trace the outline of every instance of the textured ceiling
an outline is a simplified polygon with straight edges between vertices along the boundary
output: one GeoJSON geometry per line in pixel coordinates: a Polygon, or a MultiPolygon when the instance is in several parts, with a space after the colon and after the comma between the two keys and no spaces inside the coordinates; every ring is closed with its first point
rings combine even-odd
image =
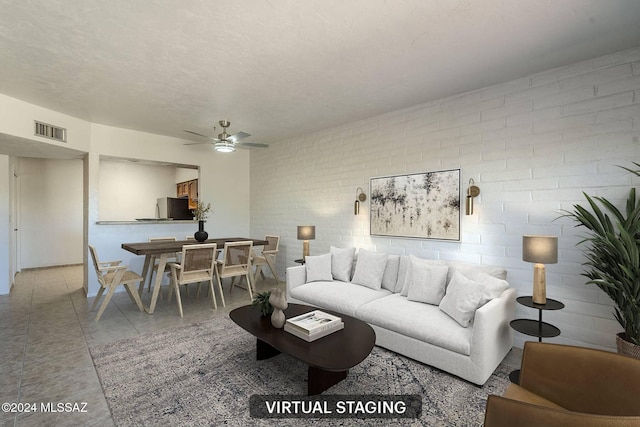
{"type": "Polygon", "coordinates": [[[0,93],[93,122],[196,140],[182,129],[213,134],[212,126],[225,117],[231,121],[230,134],[242,130],[254,135],[246,141],[272,143],[298,135],[482,87],[639,45],[640,41],[640,0],[399,0],[395,1],[373,0],[145,0],[0,0],[0,93]]]}

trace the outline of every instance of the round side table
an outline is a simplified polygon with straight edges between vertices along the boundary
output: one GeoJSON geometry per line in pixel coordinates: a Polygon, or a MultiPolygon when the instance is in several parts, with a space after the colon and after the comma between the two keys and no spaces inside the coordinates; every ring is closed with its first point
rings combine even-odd
{"type": "MultiPolygon", "coordinates": [[[[543,338],[551,338],[560,335],[560,329],[553,325],[542,321],[542,312],[545,310],[559,310],[565,308],[564,304],[556,300],[547,298],[545,304],[538,304],[533,302],[533,296],[522,296],[515,299],[519,304],[539,310],[538,320],[526,319],[515,319],[510,322],[510,326],[515,330],[521,333],[531,336],[538,337],[538,341],[541,342],[543,338]]],[[[511,382],[518,384],[519,378],[520,370],[513,370],[509,376],[511,382]]]]}

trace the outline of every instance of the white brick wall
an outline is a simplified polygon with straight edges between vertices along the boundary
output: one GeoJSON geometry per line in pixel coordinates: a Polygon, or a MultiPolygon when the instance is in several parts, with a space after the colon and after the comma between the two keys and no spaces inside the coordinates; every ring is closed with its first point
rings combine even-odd
{"type": "MultiPolygon", "coordinates": [[[[279,277],[301,254],[302,243],[296,240],[296,225],[316,225],[316,239],[310,243],[312,255],[327,252],[330,245],[363,247],[385,252],[506,266],[509,281],[520,296],[531,294],[532,265],[521,260],[521,236],[525,234],[550,234],[559,236],[559,263],[547,266],[548,296],[564,302],[565,310],[543,313],[543,318],[561,329],[561,336],[547,341],[613,349],[619,325],[613,320],[611,302],[597,287],[584,285],[581,251],[575,247],[579,232],[566,219],[558,219],[562,210],[584,202],[582,191],[623,201],[631,185],[640,183],[615,165],[632,166],[630,161],[640,161],[640,47],[469,93],[394,112],[271,145],[268,149],[251,152],[251,235],[274,233],[282,236],[277,266],[279,277]],[[352,214],[357,186],[363,188],[369,197],[370,177],[447,169],[461,168],[463,194],[471,177],[482,191],[475,203],[476,215],[461,217],[461,242],[373,237],[369,235],[368,202],[362,204],[359,217],[352,214]]],[[[537,318],[537,311],[519,305],[515,317],[537,318]]],[[[532,338],[516,333],[516,346],[532,338]]]]}

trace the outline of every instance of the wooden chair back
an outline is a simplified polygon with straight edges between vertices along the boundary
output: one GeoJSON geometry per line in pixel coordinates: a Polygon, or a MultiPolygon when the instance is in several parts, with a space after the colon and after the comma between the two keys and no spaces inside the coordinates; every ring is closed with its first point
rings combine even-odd
{"type": "Polygon", "coordinates": [[[104,278],[105,274],[101,266],[96,249],[93,245],[88,245],[89,247],[90,253],[95,271],[99,282],[102,287],[106,287],[107,285],[104,278]]]}
{"type": "Polygon", "coordinates": [[[265,254],[275,254],[278,252],[279,248],[279,244],[280,236],[270,235],[266,235],[264,240],[268,241],[268,244],[263,247],[262,253],[265,254]]]}
{"type": "Polygon", "coordinates": [[[216,242],[211,244],[185,245],[184,244],[182,252],[182,270],[183,274],[203,271],[207,271],[213,274],[216,257],[217,246],[216,242]]]}
{"type": "Polygon", "coordinates": [[[221,267],[223,276],[227,272],[232,271],[239,274],[237,275],[246,274],[249,270],[250,256],[253,244],[253,241],[244,241],[242,242],[232,242],[226,243],[224,248],[221,267]]]}

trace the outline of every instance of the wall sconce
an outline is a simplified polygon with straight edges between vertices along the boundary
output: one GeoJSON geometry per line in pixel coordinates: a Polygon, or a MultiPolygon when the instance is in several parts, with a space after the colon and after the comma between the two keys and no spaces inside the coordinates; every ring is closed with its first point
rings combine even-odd
{"type": "Polygon", "coordinates": [[[555,236],[529,236],[525,235],[523,238],[523,260],[529,262],[535,263],[534,267],[533,288],[533,295],[532,299],[535,304],[546,304],[546,285],[545,264],[550,264],[557,263],[558,257],[558,238],[555,236]]]}
{"type": "Polygon", "coordinates": [[[315,226],[297,226],[297,240],[303,240],[303,256],[302,258],[304,262],[305,256],[309,256],[309,240],[315,239],[315,226]]]}
{"type": "Polygon", "coordinates": [[[361,187],[356,188],[356,199],[354,205],[354,215],[358,215],[360,211],[360,202],[362,202],[366,201],[366,195],[361,187]]]}
{"type": "Polygon", "coordinates": [[[474,185],[474,180],[470,178],[469,185],[467,190],[466,203],[466,215],[473,215],[474,207],[473,203],[473,199],[479,195],[480,191],[479,187],[474,185]]]}

